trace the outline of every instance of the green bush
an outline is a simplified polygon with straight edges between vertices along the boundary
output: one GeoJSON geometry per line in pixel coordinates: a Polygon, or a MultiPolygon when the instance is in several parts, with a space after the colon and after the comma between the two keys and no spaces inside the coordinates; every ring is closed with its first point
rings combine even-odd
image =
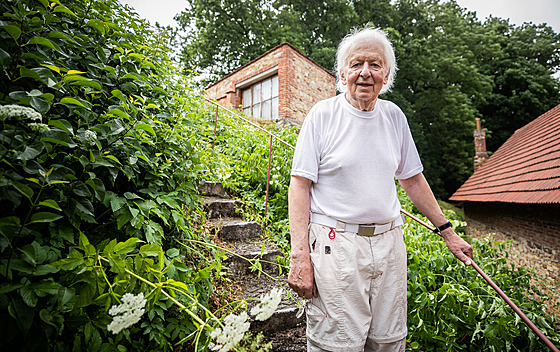
{"type": "MultiPolygon", "coordinates": [[[[220,269],[220,252],[192,242],[187,247],[175,241],[198,240],[195,225],[201,215],[196,187],[201,182],[203,169],[189,120],[201,104],[179,69],[172,61],[166,44],[170,39],[168,33],[155,31],[115,0],[37,1],[6,0],[0,3],[0,272],[0,348],[26,351],[105,350],[172,350],[174,344],[195,338],[211,315],[206,309],[212,291],[211,275],[220,269]],[[121,303],[123,293],[145,293],[148,306],[142,323],[118,335],[107,332],[109,306],[121,303]]],[[[200,345],[209,343],[205,335],[198,336],[200,345]]]]}

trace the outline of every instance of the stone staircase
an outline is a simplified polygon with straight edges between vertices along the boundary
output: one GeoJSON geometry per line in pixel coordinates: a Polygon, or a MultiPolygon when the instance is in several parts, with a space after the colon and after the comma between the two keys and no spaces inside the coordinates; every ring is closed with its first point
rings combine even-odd
{"type": "Polygon", "coordinates": [[[280,284],[285,289],[283,299],[275,313],[266,321],[251,320],[251,331],[256,332],[263,332],[265,342],[272,342],[272,347],[270,351],[278,352],[289,351],[306,351],[305,326],[305,315],[298,317],[299,308],[293,298],[287,297],[287,292],[291,292],[285,280],[279,281],[274,281],[266,275],[251,270],[251,263],[239,257],[250,259],[259,259],[263,272],[274,277],[279,275],[278,265],[276,265],[276,258],[284,254],[273,244],[263,242],[261,237],[262,229],[259,223],[245,221],[238,216],[237,209],[243,208],[243,202],[230,199],[221,184],[207,182],[199,187],[199,192],[204,199],[208,225],[215,230],[215,234],[226,248],[237,255],[227,254],[227,259],[224,263],[228,270],[228,276],[241,287],[240,298],[258,298],[280,284]]]}

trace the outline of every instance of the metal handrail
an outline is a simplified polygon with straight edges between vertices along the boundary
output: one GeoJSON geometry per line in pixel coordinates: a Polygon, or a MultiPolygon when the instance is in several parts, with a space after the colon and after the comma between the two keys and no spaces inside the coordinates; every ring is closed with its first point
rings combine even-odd
{"type": "MultiPolygon", "coordinates": [[[[506,302],[515,312],[537,335],[550,350],[554,352],[560,352],[560,351],[536,326],[515,304],[491,279],[488,275],[484,273],[480,267],[475,262],[471,260],[471,263],[473,267],[506,302]]],[[[205,97],[204,98],[206,101],[216,106],[216,116],[214,130],[214,141],[215,139],[216,131],[218,120],[218,109],[221,108],[236,117],[248,123],[254,127],[264,132],[270,136],[269,154],[267,180],[265,203],[265,226],[266,224],[266,219],[268,203],[270,175],[271,168],[272,144],[274,138],[291,148],[294,149],[296,148],[272,133],[243,117],[237,113],[205,97]]],[[[432,231],[436,228],[405,211],[401,209],[401,212],[410,218],[432,231]]]]}

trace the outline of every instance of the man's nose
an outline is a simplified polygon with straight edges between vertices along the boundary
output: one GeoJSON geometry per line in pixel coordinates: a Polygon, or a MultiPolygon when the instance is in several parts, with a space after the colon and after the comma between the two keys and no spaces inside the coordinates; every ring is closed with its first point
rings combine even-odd
{"type": "Polygon", "coordinates": [[[365,62],[362,67],[362,69],[360,73],[360,76],[365,77],[367,77],[371,75],[370,66],[368,62],[365,62]]]}

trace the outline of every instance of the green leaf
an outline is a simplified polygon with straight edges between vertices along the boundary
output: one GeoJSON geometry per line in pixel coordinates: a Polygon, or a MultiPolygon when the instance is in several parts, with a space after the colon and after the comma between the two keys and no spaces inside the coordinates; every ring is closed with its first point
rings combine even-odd
{"type": "Polygon", "coordinates": [[[150,133],[154,136],[157,137],[155,132],[153,128],[148,124],[143,123],[139,123],[134,126],[135,131],[136,130],[143,130],[150,133]]]}
{"type": "Polygon", "coordinates": [[[117,228],[119,229],[121,228],[127,223],[134,218],[129,210],[129,207],[124,207],[126,208],[122,208],[117,218],[117,228]]]}
{"type": "Polygon", "coordinates": [[[130,120],[130,116],[124,111],[120,109],[116,108],[112,109],[107,113],[112,114],[127,120],[130,120]]]}
{"type": "Polygon", "coordinates": [[[41,64],[41,66],[51,69],[53,71],[58,72],[56,73],[61,74],[61,71],[59,67],[54,65],[46,64],[41,64]]]}
{"type": "Polygon", "coordinates": [[[31,200],[31,197],[32,199],[34,193],[32,189],[26,185],[20,183],[15,181],[12,181],[11,183],[13,187],[26,197],[31,200]]]}
{"type": "Polygon", "coordinates": [[[71,42],[75,43],[74,39],[61,32],[52,30],[49,34],[49,37],[53,38],[62,39],[71,42]]]}
{"type": "Polygon", "coordinates": [[[166,255],[171,258],[173,258],[177,257],[180,253],[179,249],[175,248],[172,248],[166,251],[166,255]]]}
{"type": "Polygon", "coordinates": [[[144,257],[154,257],[159,256],[159,254],[162,250],[161,246],[160,246],[156,244],[145,244],[147,245],[143,245],[140,249],[139,254],[144,257]]]}
{"type": "Polygon", "coordinates": [[[122,165],[119,160],[115,157],[111,155],[103,155],[103,157],[104,157],[113,161],[114,161],[120,165],[122,165]]]}
{"type": "Polygon", "coordinates": [[[110,203],[112,211],[115,212],[121,208],[127,202],[125,198],[122,198],[115,195],[116,196],[111,197],[110,199],[110,203]]]}
{"type": "Polygon", "coordinates": [[[47,113],[48,112],[50,108],[50,104],[44,98],[40,97],[31,97],[30,100],[30,105],[43,115],[47,113]]]}
{"type": "Polygon", "coordinates": [[[3,67],[9,67],[10,64],[12,60],[10,55],[5,51],[1,48],[0,49],[0,66],[3,67]]]}
{"type": "Polygon", "coordinates": [[[40,205],[52,208],[59,211],[63,210],[61,209],[56,201],[52,199],[48,199],[43,201],[42,201],[37,205],[40,205]]]}
{"type": "Polygon", "coordinates": [[[33,159],[38,156],[42,152],[43,148],[37,149],[30,146],[26,146],[25,150],[20,154],[18,155],[17,159],[24,161],[32,160],[33,159]]]}
{"type": "Polygon", "coordinates": [[[35,37],[31,39],[27,44],[33,44],[42,45],[50,48],[54,50],[60,51],[60,48],[59,48],[52,43],[49,39],[42,37],[35,37]]]}
{"type": "Polygon", "coordinates": [[[48,124],[51,126],[53,126],[65,131],[71,134],[72,135],[74,135],[73,128],[71,124],[67,120],[61,119],[57,119],[59,120],[50,120],[48,124]]]}
{"type": "Polygon", "coordinates": [[[13,39],[17,41],[19,38],[21,34],[21,31],[19,27],[18,26],[10,25],[2,25],[0,27],[7,31],[13,39]]]}
{"type": "Polygon", "coordinates": [[[57,220],[62,218],[63,216],[55,214],[48,212],[39,212],[32,215],[30,223],[38,223],[53,222],[57,220]]]}
{"type": "Polygon", "coordinates": [[[133,238],[129,238],[126,242],[120,242],[115,245],[113,251],[116,254],[127,254],[135,250],[136,248],[136,244],[141,241],[137,238],[131,237],[133,238]]]}
{"type": "Polygon", "coordinates": [[[72,85],[87,86],[98,90],[102,90],[102,88],[101,84],[95,81],[79,75],[68,75],[63,78],[63,82],[71,82],[72,85]]]}
{"type": "Polygon", "coordinates": [[[65,6],[61,4],[60,4],[54,8],[53,12],[58,13],[64,13],[72,17],[77,17],[75,13],[70,10],[65,6]]]}
{"type": "Polygon", "coordinates": [[[78,100],[74,98],[66,97],[65,97],[61,99],[60,104],[65,104],[76,105],[87,109],[87,108],[83,103],[78,100]]]}
{"type": "Polygon", "coordinates": [[[97,30],[102,34],[105,34],[107,27],[103,22],[97,20],[91,19],[87,22],[87,24],[86,25],[91,27],[97,30]]]}

